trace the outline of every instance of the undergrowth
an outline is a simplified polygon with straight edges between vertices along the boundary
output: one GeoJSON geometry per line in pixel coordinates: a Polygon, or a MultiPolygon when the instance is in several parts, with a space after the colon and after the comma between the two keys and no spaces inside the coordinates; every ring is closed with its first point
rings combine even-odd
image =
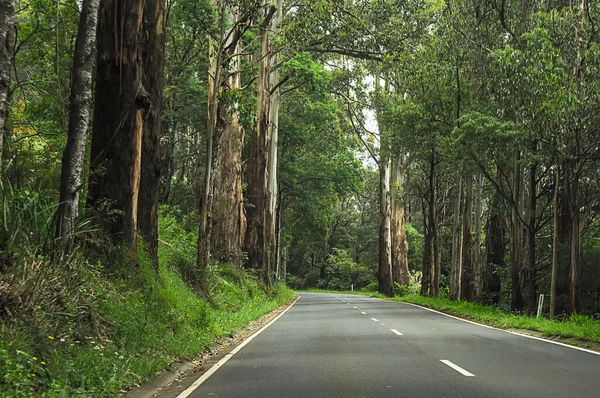
{"type": "MultiPolygon", "coordinates": [[[[283,285],[274,286],[267,292],[257,276],[231,266],[211,267],[208,284],[212,291],[210,304],[191,287],[190,276],[193,269],[196,238],[176,217],[163,211],[160,222],[159,269],[158,274],[141,248],[138,263],[133,265],[126,255],[111,252],[103,261],[91,262],[86,254],[97,251],[79,248],[67,258],[34,250],[22,250],[31,244],[12,251],[4,272],[0,272],[0,393],[1,397],[27,397],[31,396],[62,397],[72,396],[85,397],[114,396],[122,389],[148,378],[171,363],[196,357],[222,336],[232,336],[251,321],[291,300],[294,293],[283,285]]],[[[24,219],[26,211],[21,208],[14,215],[24,219]]],[[[7,227],[2,238],[14,239],[7,227]]],[[[11,212],[5,214],[10,223],[11,212]]]]}

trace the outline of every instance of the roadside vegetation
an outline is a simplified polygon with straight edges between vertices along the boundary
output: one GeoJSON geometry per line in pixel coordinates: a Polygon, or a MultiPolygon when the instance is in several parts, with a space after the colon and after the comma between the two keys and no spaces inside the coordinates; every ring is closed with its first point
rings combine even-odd
{"type": "MultiPolygon", "coordinates": [[[[195,261],[195,244],[198,235],[192,231],[192,221],[182,217],[177,209],[164,207],[159,222],[160,247],[158,273],[145,253],[140,249],[139,262],[135,266],[116,248],[108,249],[110,255],[94,262],[83,257],[83,245],[67,259],[60,259],[55,251],[42,255],[35,250],[45,238],[46,219],[38,216],[39,223],[22,224],[9,232],[16,237],[25,231],[34,241],[15,249],[13,262],[9,271],[0,275],[0,300],[4,311],[0,316],[0,395],[4,397],[46,396],[50,397],[67,396],[90,397],[113,396],[122,389],[147,379],[173,362],[196,358],[220,337],[232,336],[249,323],[292,299],[294,293],[283,285],[274,285],[267,292],[256,274],[231,266],[213,266],[206,279],[211,298],[206,300],[189,277],[195,261]]],[[[21,215],[30,218],[45,213],[43,203],[31,196],[21,201],[21,215]]],[[[81,234],[87,254],[106,247],[101,235],[81,234]]]]}

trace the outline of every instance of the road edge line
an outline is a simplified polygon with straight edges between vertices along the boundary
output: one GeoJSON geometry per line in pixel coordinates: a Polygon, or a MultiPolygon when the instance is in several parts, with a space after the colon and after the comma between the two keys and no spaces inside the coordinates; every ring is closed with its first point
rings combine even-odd
{"type": "Polygon", "coordinates": [[[219,369],[238,352],[281,317],[289,310],[293,307],[302,296],[298,295],[295,301],[288,306],[288,307],[272,320],[241,343],[210,368],[185,390],[179,394],[176,398],[186,398],[189,396],[219,369]]]}
{"type": "MultiPolygon", "coordinates": [[[[475,325],[519,336],[536,340],[553,344],[569,348],[588,353],[600,356],[600,352],[595,351],[550,340],[535,336],[531,336],[526,334],[521,333],[503,329],[483,324],[473,321],[455,316],[439,311],[416,304],[407,302],[398,302],[401,303],[406,304],[455,319],[475,325]]],[[[380,299],[379,300],[392,302],[394,301],[380,299]]]]}

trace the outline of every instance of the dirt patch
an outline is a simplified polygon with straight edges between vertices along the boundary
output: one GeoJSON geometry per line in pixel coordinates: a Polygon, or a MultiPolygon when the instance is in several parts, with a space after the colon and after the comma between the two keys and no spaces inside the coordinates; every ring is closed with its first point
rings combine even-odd
{"type": "Polygon", "coordinates": [[[232,337],[224,337],[217,340],[217,342],[207,349],[195,360],[183,363],[174,363],[171,367],[160,372],[146,382],[137,385],[128,391],[122,391],[123,398],[149,398],[153,397],[168,398],[172,398],[176,397],[187,388],[203,374],[245,340],[284,311],[296,301],[295,300],[278,308],[258,319],[249,323],[246,327],[239,331],[232,337]]]}

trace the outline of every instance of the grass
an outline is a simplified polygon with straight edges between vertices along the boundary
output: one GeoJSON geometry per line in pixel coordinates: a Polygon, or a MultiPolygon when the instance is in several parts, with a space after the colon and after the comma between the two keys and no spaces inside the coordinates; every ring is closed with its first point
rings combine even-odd
{"type": "Polygon", "coordinates": [[[365,295],[390,300],[416,304],[484,324],[503,329],[522,329],[541,332],[548,337],[570,338],[592,342],[600,343],[600,322],[588,316],[575,315],[563,320],[552,320],[508,313],[498,308],[464,301],[455,301],[445,298],[438,298],[424,297],[417,295],[409,295],[401,297],[389,298],[374,292],[327,291],[315,289],[306,291],[365,295]]]}
{"type": "Polygon", "coordinates": [[[213,285],[212,305],[201,299],[185,284],[178,274],[162,267],[157,279],[150,266],[142,269],[142,279],[146,279],[146,287],[137,289],[127,281],[112,285],[106,281],[98,315],[106,326],[103,333],[79,336],[66,330],[58,334],[54,332],[41,336],[24,323],[2,324],[0,334],[0,389],[3,397],[22,397],[37,396],[54,397],[77,396],[113,396],[123,388],[147,379],[173,362],[195,358],[221,336],[231,336],[250,322],[290,301],[295,293],[282,285],[275,287],[267,294],[255,277],[227,266],[213,269],[211,277],[213,285]],[[232,279],[234,273],[240,274],[232,279]]]}
{"type": "Polygon", "coordinates": [[[194,274],[196,235],[183,227],[181,220],[167,214],[160,217],[159,230],[161,239],[158,275],[141,250],[139,265],[132,265],[125,255],[114,254],[101,243],[96,245],[105,256],[103,262],[112,265],[106,269],[99,263],[90,262],[90,250],[71,256],[67,262],[35,252],[19,251],[11,258],[13,263],[8,271],[0,274],[0,397],[105,397],[118,395],[120,390],[149,378],[172,363],[196,358],[219,338],[231,336],[252,321],[292,300],[295,293],[283,285],[276,285],[266,291],[258,276],[231,266],[211,267],[208,277],[211,303],[197,295],[189,278],[194,274]]]}

